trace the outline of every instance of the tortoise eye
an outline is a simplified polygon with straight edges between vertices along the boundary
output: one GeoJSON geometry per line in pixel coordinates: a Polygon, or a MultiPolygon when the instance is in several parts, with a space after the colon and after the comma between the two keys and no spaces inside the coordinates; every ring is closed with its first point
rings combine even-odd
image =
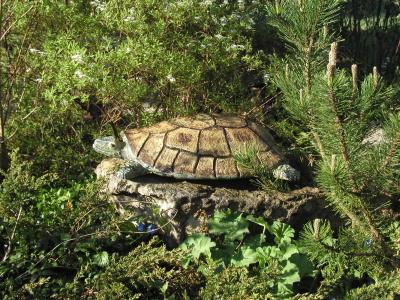
{"type": "Polygon", "coordinates": [[[115,148],[116,144],[115,146],[115,143],[112,143],[110,144],[112,148],[115,148]]]}

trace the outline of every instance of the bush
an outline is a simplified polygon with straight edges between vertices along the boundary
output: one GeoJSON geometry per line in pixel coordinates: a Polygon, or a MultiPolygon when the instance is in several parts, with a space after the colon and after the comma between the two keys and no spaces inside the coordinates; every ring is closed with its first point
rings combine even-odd
{"type": "Polygon", "coordinates": [[[115,254],[107,261],[106,266],[103,270],[99,271],[93,264],[83,265],[75,277],[73,282],[66,285],[63,290],[62,297],[70,298],[91,299],[161,299],[164,297],[175,297],[179,299],[193,299],[198,293],[199,286],[202,282],[201,276],[191,268],[185,270],[181,264],[184,253],[178,249],[168,250],[155,238],[146,243],[143,243],[137,246],[134,250],[123,256],[115,254]]]}

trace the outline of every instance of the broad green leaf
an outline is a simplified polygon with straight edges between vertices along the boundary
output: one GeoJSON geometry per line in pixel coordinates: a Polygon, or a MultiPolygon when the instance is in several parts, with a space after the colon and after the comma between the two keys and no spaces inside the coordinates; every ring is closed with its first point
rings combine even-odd
{"type": "Polygon", "coordinates": [[[282,271],[282,276],[281,274],[280,278],[285,285],[291,285],[296,282],[300,281],[299,269],[298,268],[295,264],[289,261],[286,261],[282,271]]]}
{"type": "Polygon", "coordinates": [[[165,282],[160,289],[161,292],[164,296],[168,288],[169,284],[168,282],[165,282]]]}
{"type": "Polygon", "coordinates": [[[298,253],[296,253],[292,255],[289,260],[297,266],[299,270],[300,276],[302,277],[306,275],[312,275],[313,271],[314,271],[314,267],[311,261],[305,255],[298,253]]]}
{"type": "Polygon", "coordinates": [[[232,257],[231,263],[236,266],[244,266],[246,267],[258,261],[258,256],[257,252],[254,248],[250,247],[242,246],[237,254],[232,257]]]}
{"type": "Polygon", "coordinates": [[[203,254],[207,256],[211,258],[211,253],[210,249],[216,246],[216,245],[211,239],[211,238],[203,234],[195,234],[190,236],[182,243],[180,247],[185,250],[191,250],[191,255],[192,253],[193,258],[198,259],[202,253],[203,254]]]}
{"type": "Polygon", "coordinates": [[[246,239],[243,244],[245,246],[251,247],[255,250],[259,247],[263,246],[265,242],[266,239],[264,234],[257,234],[259,235],[252,236],[246,239]]]}
{"type": "Polygon", "coordinates": [[[270,260],[275,259],[279,256],[280,252],[278,248],[274,246],[267,246],[265,247],[261,247],[257,248],[256,253],[257,251],[257,260],[262,268],[266,266],[270,260]]]}
{"type": "Polygon", "coordinates": [[[280,252],[281,250],[280,260],[288,260],[292,255],[297,253],[299,252],[297,247],[293,244],[285,243],[281,243],[279,246],[280,252]]]}
{"type": "Polygon", "coordinates": [[[300,277],[299,272],[297,266],[289,261],[286,261],[286,262],[283,266],[282,272],[278,279],[277,286],[277,291],[275,295],[276,298],[281,299],[288,299],[293,292],[293,283],[300,281],[300,277]]]}
{"type": "Polygon", "coordinates": [[[216,211],[213,217],[209,220],[210,228],[209,232],[213,234],[220,235],[224,235],[225,239],[229,241],[238,240],[242,240],[245,233],[249,233],[248,226],[248,222],[241,214],[237,213],[233,213],[229,210],[224,211],[216,211]]]}
{"type": "Polygon", "coordinates": [[[275,221],[272,225],[271,229],[271,233],[275,236],[274,240],[278,245],[284,242],[290,243],[293,237],[295,232],[293,228],[287,224],[277,221],[275,221]]]}
{"type": "Polygon", "coordinates": [[[97,265],[102,267],[107,265],[109,262],[109,256],[107,252],[105,251],[103,251],[93,256],[93,263],[97,265]]]}
{"type": "Polygon", "coordinates": [[[250,215],[246,217],[246,219],[263,227],[263,232],[265,232],[265,230],[271,231],[270,226],[264,219],[263,217],[257,217],[257,218],[252,215],[250,215]]]}
{"type": "Polygon", "coordinates": [[[226,266],[227,266],[231,263],[232,259],[232,258],[237,250],[237,245],[230,241],[228,241],[223,244],[223,247],[215,248],[212,254],[212,258],[214,262],[219,260],[226,266]]]}

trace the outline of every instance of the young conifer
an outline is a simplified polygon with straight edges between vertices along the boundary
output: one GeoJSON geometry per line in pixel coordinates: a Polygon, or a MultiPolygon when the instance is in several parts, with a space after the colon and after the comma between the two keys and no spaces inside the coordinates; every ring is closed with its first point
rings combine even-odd
{"type": "MultiPolygon", "coordinates": [[[[279,11],[274,5],[269,7],[270,13],[275,17],[270,20],[270,24],[275,27],[287,46],[288,54],[284,60],[274,59],[271,70],[276,87],[280,89],[283,95],[282,104],[291,117],[291,121],[300,128],[302,141],[307,137],[309,146],[304,151],[312,151],[319,161],[316,173],[316,181],[328,200],[341,217],[350,221],[351,225],[340,230],[339,240],[334,240],[325,222],[323,231],[330,236],[329,243],[316,237],[316,229],[311,225],[306,228],[303,235],[303,243],[307,252],[316,255],[316,261],[321,261],[322,257],[330,269],[340,261],[351,265],[350,269],[375,277],[389,266],[398,268],[400,256],[394,251],[393,241],[388,234],[388,229],[391,223],[386,217],[393,214],[389,208],[391,202],[395,201],[395,194],[399,192],[400,126],[400,116],[394,100],[394,92],[391,87],[387,87],[380,76],[377,68],[360,82],[357,66],[353,64],[351,71],[338,68],[340,55],[334,35],[329,33],[329,26],[335,22],[342,1],[320,0],[307,0],[301,1],[281,0],[279,4],[279,11]],[[326,256],[327,251],[332,254],[326,256]]],[[[338,278],[345,275],[336,270],[338,278]]]]}

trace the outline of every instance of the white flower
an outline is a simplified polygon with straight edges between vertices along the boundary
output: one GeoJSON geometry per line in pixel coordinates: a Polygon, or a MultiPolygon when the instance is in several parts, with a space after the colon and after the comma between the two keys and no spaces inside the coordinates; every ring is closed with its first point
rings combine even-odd
{"type": "Polygon", "coordinates": [[[220,34],[216,34],[215,37],[220,40],[224,38],[225,37],[220,34]]]}
{"type": "Polygon", "coordinates": [[[267,83],[269,81],[270,77],[270,75],[268,74],[264,74],[263,79],[264,79],[264,83],[267,83]]]}
{"type": "Polygon", "coordinates": [[[41,77],[37,76],[34,80],[35,82],[40,83],[43,81],[41,77]]]}
{"type": "Polygon", "coordinates": [[[82,79],[83,78],[87,76],[82,72],[80,70],[76,70],[74,74],[78,79],[82,79]]]}
{"type": "Polygon", "coordinates": [[[128,14],[124,19],[125,22],[131,22],[135,20],[136,19],[135,16],[135,10],[134,8],[131,8],[128,10],[128,14]]]}
{"type": "Polygon", "coordinates": [[[222,26],[226,25],[227,21],[227,18],[223,16],[223,17],[220,18],[220,21],[221,25],[224,25],[222,26]]]}
{"type": "Polygon", "coordinates": [[[105,10],[106,8],[106,3],[103,2],[98,0],[92,0],[94,1],[90,1],[90,5],[94,8],[95,8],[96,11],[100,12],[105,10]]]}
{"type": "Polygon", "coordinates": [[[239,44],[239,45],[234,44],[232,45],[229,47],[228,46],[228,50],[244,50],[245,48],[245,46],[239,44]]]}
{"type": "Polygon", "coordinates": [[[34,48],[30,48],[29,51],[30,53],[34,54],[38,54],[42,55],[46,53],[44,52],[34,48]]]}
{"type": "Polygon", "coordinates": [[[176,80],[170,73],[167,77],[168,81],[172,83],[175,83],[176,81],[176,80]]]}
{"type": "Polygon", "coordinates": [[[205,6],[209,6],[213,4],[213,0],[206,0],[202,2],[201,5],[205,6]]]}
{"type": "Polygon", "coordinates": [[[126,54],[127,52],[127,54],[132,52],[132,49],[129,47],[127,47],[125,51],[126,54]]]}
{"type": "Polygon", "coordinates": [[[127,16],[124,18],[125,23],[126,22],[133,22],[135,19],[135,17],[131,15],[127,16]]]}
{"type": "Polygon", "coordinates": [[[82,56],[79,54],[75,54],[71,56],[72,61],[73,61],[79,64],[83,64],[84,61],[83,60],[82,56]]]}

